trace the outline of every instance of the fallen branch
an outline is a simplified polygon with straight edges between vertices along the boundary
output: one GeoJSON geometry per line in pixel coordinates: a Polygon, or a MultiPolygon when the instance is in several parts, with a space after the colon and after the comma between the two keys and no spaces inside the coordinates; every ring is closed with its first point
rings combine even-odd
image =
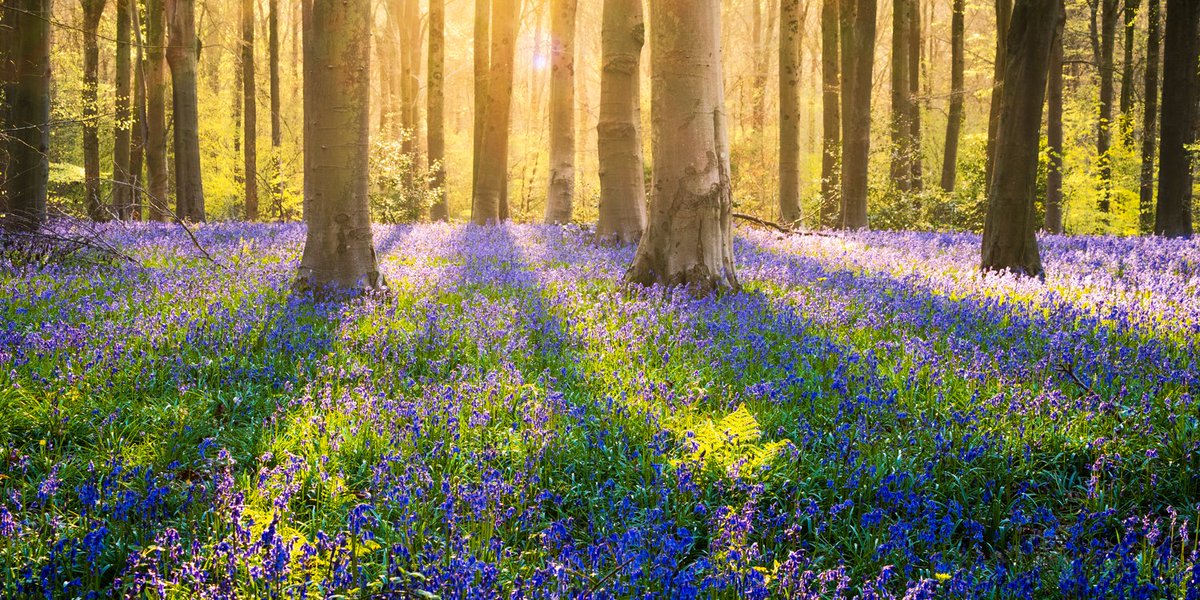
{"type": "Polygon", "coordinates": [[[739,219],[764,227],[772,229],[788,235],[797,235],[827,237],[832,234],[824,232],[800,230],[769,221],[744,213],[732,213],[733,217],[739,219]]]}

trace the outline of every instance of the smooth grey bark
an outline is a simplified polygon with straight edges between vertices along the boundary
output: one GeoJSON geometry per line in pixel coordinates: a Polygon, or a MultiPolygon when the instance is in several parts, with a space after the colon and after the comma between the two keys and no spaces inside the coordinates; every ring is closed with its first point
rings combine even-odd
{"type": "Polygon", "coordinates": [[[800,0],[782,0],[780,7],[780,38],[778,63],[779,91],[779,125],[780,129],[779,148],[779,203],[781,219],[785,224],[798,223],[802,217],[800,197],[800,107],[801,39],[805,24],[805,15],[800,0]]]}
{"type": "Polygon", "coordinates": [[[1144,234],[1152,231],[1154,223],[1154,207],[1155,161],[1158,139],[1159,66],[1161,58],[1161,0],[1148,0],[1147,9],[1147,41],[1146,62],[1144,78],[1144,107],[1139,189],[1139,218],[1141,230],[1144,234]]]}
{"type": "Polygon", "coordinates": [[[941,178],[941,189],[947,193],[952,193],[956,185],[958,154],[962,126],[964,119],[964,76],[965,0],[953,0],[951,28],[951,88],[941,178]]]}
{"type": "Polygon", "coordinates": [[[240,0],[241,34],[241,55],[243,119],[243,144],[244,200],[245,220],[250,221],[258,220],[259,214],[257,164],[257,128],[256,77],[254,27],[254,0],[240,0]]]}
{"type": "Polygon", "coordinates": [[[901,193],[913,189],[912,175],[915,150],[913,146],[912,121],[915,111],[914,98],[912,94],[912,63],[910,59],[911,37],[913,30],[913,20],[917,18],[916,0],[895,0],[893,4],[891,77],[891,181],[901,193]]]}
{"type": "Polygon", "coordinates": [[[132,83],[131,4],[134,0],[116,0],[115,114],[114,137],[112,202],[114,215],[119,219],[126,220],[131,217],[133,206],[133,189],[131,185],[132,175],[130,171],[133,116],[131,103],[132,83]]]}
{"type": "MultiPolygon", "coordinates": [[[[205,211],[199,142],[199,112],[196,89],[198,44],[196,36],[194,13],[194,0],[167,0],[166,8],[169,38],[166,54],[172,75],[172,94],[175,168],[176,172],[176,217],[194,222],[205,221],[205,211]]],[[[246,173],[247,178],[253,177],[252,173],[246,173]]]]}
{"type": "Polygon", "coordinates": [[[143,70],[146,95],[145,155],[147,186],[146,201],[149,207],[149,220],[164,221],[170,212],[168,201],[168,166],[166,110],[166,63],[165,59],[166,33],[164,0],[145,0],[146,19],[145,24],[146,37],[144,41],[145,59],[143,70]]]}
{"type": "Polygon", "coordinates": [[[1063,132],[1063,86],[1064,42],[1063,37],[1064,19],[1059,20],[1052,47],[1047,82],[1047,150],[1049,155],[1046,182],[1047,189],[1045,204],[1045,228],[1049,233],[1063,234],[1063,196],[1062,192],[1064,147],[1063,132]]]}
{"type": "Polygon", "coordinates": [[[1193,0],[1167,0],[1162,85],[1162,125],[1160,138],[1158,194],[1154,228],[1156,234],[1171,237],[1190,237],[1194,231],[1191,217],[1192,157],[1187,147],[1194,142],[1198,107],[1197,103],[1200,85],[1197,81],[1197,63],[1200,52],[1200,3],[1193,0]]]}
{"type": "Polygon", "coordinates": [[[839,0],[822,0],[821,27],[822,129],[821,219],[822,227],[838,227],[842,222],[840,188],[841,124],[840,109],[841,97],[839,0]]]}
{"type": "Polygon", "coordinates": [[[13,24],[10,59],[13,79],[7,89],[5,99],[9,107],[9,120],[12,130],[7,140],[8,160],[4,182],[9,212],[4,219],[5,226],[17,230],[37,230],[46,219],[50,122],[50,85],[51,81],[50,38],[51,0],[9,0],[6,21],[13,24]]]}
{"type": "Polygon", "coordinates": [[[549,163],[549,178],[545,217],[547,223],[569,223],[573,213],[575,168],[575,134],[574,111],[575,66],[574,62],[576,17],[578,0],[550,0],[551,24],[551,63],[549,136],[550,140],[549,163]]]}
{"type": "Polygon", "coordinates": [[[98,77],[99,58],[98,27],[104,10],[105,0],[80,0],[83,17],[83,87],[82,91],[83,113],[82,129],[83,133],[84,177],[85,205],[89,218],[94,221],[107,221],[108,211],[102,204],[101,189],[99,142],[98,77]]]}
{"type": "Polygon", "coordinates": [[[304,214],[307,225],[306,241],[298,274],[297,288],[314,290],[333,288],[352,289],[378,289],[384,286],[374,250],[368,202],[369,140],[370,47],[372,16],[370,0],[304,0],[303,11],[304,46],[304,214]]]}
{"type": "Polygon", "coordinates": [[[268,49],[271,137],[272,180],[270,188],[271,202],[276,209],[278,221],[283,221],[283,172],[281,108],[281,89],[279,59],[279,0],[268,0],[268,49]]]}
{"type": "Polygon", "coordinates": [[[429,0],[429,37],[427,75],[427,148],[430,164],[435,166],[432,184],[436,190],[436,198],[430,210],[430,219],[444,221],[449,218],[445,182],[445,172],[444,159],[445,151],[444,128],[445,14],[445,0],[429,0]]]}
{"type": "Polygon", "coordinates": [[[1035,207],[1039,138],[1054,36],[1060,20],[1065,14],[1061,0],[1016,0],[1008,30],[999,120],[996,131],[994,174],[988,196],[988,207],[982,242],[982,267],[984,271],[1009,272],[1041,279],[1044,275],[1035,233],[1035,207]]]}
{"type": "Polygon", "coordinates": [[[842,82],[842,136],[841,173],[842,227],[848,229],[860,229],[868,227],[867,205],[873,60],[876,29],[876,0],[845,0],[841,6],[840,23],[842,82]]]}
{"type": "Polygon", "coordinates": [[[487,88],[487,97],[480,148],[481,160],[479,166],[478,179],[473,199],[472,221],[477,224],[496,223],[506,219],[507,163],[516,41],[519,26],[520,0],[493,0],[493,32],[490,56],[491,60],[487,88]]]}
{"type": "Polygon", "coordinates": [[[491,61],[490,33],[491,29],[491,0],[475,0],[473,27],[473,66],[474,86],[472,176],[472,198],[478,190],[480,164],[482,162],[481,147],[485,122],[491,61]]]}
{"type": "Polygon", "coordinates": [[[596,237],[599,242],[635,243],[640,240],[646,227],[646,193],[644,179],[644,163],[641,128],[640,61],[645,35],[645,26],[641,0],[604,0],[602,19],[602,62],[599,119],[597,131],[600,189],[599,214],[596,237]]]}
{"type": "Polygon", "coordinates": [[[687,286],[694,295],[705,295],[716,291],[739,288],[732,251],[732,192],[721,58],[721,9],[719,0],[651,0],[652,146],[654,167],[648,230],[644,234],[625,280],[642,285],[687,286]]]}

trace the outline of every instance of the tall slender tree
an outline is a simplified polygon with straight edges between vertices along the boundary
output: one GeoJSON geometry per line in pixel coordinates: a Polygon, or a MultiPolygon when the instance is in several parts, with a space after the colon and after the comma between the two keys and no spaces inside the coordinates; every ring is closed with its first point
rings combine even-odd
{"type": "Polygon", "coordinates": [[[754,132],[762,132],[766,118],[767,91],[770,66],[770,54],[769,49],[776,25],[778,13],[779,0],[752,0],[752,23],[751,42],[753,49],[752,65],[753,73],[751,124],[754,132]],[[767,3],[765,12],[763,1],[767,3]],[[764,24],[764,13],[766,18],[764,24]]]}
{"type": "Polygon", "coordinates": [[[840,0],[822,0],[821,23],[822,136],[821,207],[821,225],[825,227],[840,226],[842,221],[840,188],[841,166],[841,119],[840,115],[841,93],[840,50],[840,0]]]}
{"type": "MultiPolygon", "coordinates": [[[[166,15],[169,31],[169,38],[166,56],[172,75],[172,98],[174,129],[174,152],[176,176],[176,214],[178,218],[198,222],[205,220],[205,211],[199,139],[199,114],[196,84],[197,76],[196,64],[199,50],[194,17],[195,0],[167,0],[166,15]]],[[[248,172],[245,177],[249,178],[254,175],[248,172]]]]}
{"type": "Polygon", "coordinates": [[[625,279],[636,284],[686,285],[696,294],[739,288],[732,251],[732,192],[720,46],[721,34],[720,0],[651,0],[652,146],[654,165],[649,224],[625,279]]]}
{"type": "Polygon", "coordinates": [[[575,65],[574,61],[577,0],[550,0],[551,28],[550,132],[549,181],[545,217],[546,223],[566,223],[570,221],[573,213],[575,169],[575,130],[574,115],[575,65]]]}
{"type": "Polygon", "coordinates": [[[270,98],[271,142],[272,173],[270,191],[272,204],[276,210],[278,220],[283,221],[283,172],[281,104],[282,106],[280,73],[279,0],[268,0],[268,53],[270,98]]]}
{"type": "Polygon", "coordinates": [[[1047,82],[1047,140],[1048,162],[1046,179],[1045,228],[1048,232],[1059,234],[1063,232],[1063,194],[1062,190],[1064,149],[1063,136],[1063,88],[1064,44],[1063,33],[1065,18],[1058,20],[1052,45],[1047,82]]]}
{"type": "Polygon", "coordinates": [[[1044,274],[1036,238],[1035,208],[1039,138],[1054,36],[1060,19],[1065,18],[1062,0],[1016,0],[1005,45],[1004,70],[1000,115],[996,135],[994,174],[989,188],[987,213],[982,243],[982,268],[986,271],[1000,271],[1041,278],[1044,274]]]}
{"type": "Polygon", "coordinates": [[[1003,95],[1004,77],[1004,66],[1007,49],[1007,33],[1013,7],[1013,0],[994,0],[994,10],[996,26],[996,39],[992,93],[990,101],[985,163],[985,187],[989,188],[993,173],[996,138],[996,133],[999,122],[1001,99],[1003,95]]]}
{"type": "Polygon", "coordinates": [[[842,141],[841,168],[842,226],[848,229],[859,229],[868,227],[867,202],[867,180],[870,149],[870,124],[874,46],[876,27],[876,0],[845,0],[841,5],[840,24],[841,60],[843,77],[842,94],[842,141]]]}
{"type": "Polygon", "coordinates": [[[131,218],[133,189],[131,185],[132,176],[130,172],[132,128],[134,123],[132,108],[132,70],[131,66],[132,54],[131,31],[132,22],[131,3],[135,9],[137,5],[131,0],[116,0],[115,87],[115,121],[114,128],[112,205],[115,216],[122,220],[131,218]]]}
{"type": "Polygon", "coordinates": [[[99,140],[98,79],[99,55],[98,28],[104,10],[105,0],[79,0],[83,14],[84,66],[82,99],[83,103],[83,139],[85,204],[89,217],[96,222],[106,220],[108,212],[102,203],[101,190],[99,140]]]}
{"type": "Polygon", "coordinates": [[[371,0],[303,0],[304,60],[304,214],[308,227],[297,283],[298,287],[319,290],[332,287],[347,289],[377,289],[385,286],[377,265],[371,227],[368,198],[369,150],[370,35],[372,19],[371,0]]]}
{"type": "Polygon", "coordinates": [[[779,202],[781,219],[786,223],[796,223],[802,219],[800,196],[800,113],[801,39],[805,17],[800,0],[782,0],[780,7],[780,38],[778,64],[779,88],[779,125],[780,129],[779,148],[779,202]]]}
{"type": "Polygon", "coordinates": [[[941,179],[941,189],[947,193],[953,193],[955,186],[958,167],[958,152],[964,115],[964,80],[965,0],[953,0],[951,23],[951,93],[949,103],[941,179]]]}
{"type": "Polygon", "coordinates": [[[912,20],[917,19],[916,0],[896,0],[893,4],[891,77],[891,179],[897,190],[904,192],[911,190],[914,152],[912,130],[912,120],[915,110],[912,88],[912,63],[909,58],[913,28],[912,20]]]}
{"type": "Polygon", "coordinates": [[[908,162],[910,169],[908,176],[908,185],[911,190],[920,191],[923,187],[923,165],[921,145],[921,111],[920,96],[922,36],[920,6],[920,0],[912,0],[909,24],[911,30],[908,36],[909,84],[908,96],[909,154],[908,162]]]}
{"type": "Polygon", "coordinates": [[[1154,206],[1155,160],[1158,138],[1159,65],[1161,58],[1161,0],[1147,0],[1147,47],[1145,61],[1144,84],[1144,106],[1139,191],[1139,203],[1140,229],[1144,234],[1152,231],[1154,223],[1154,206]]]}
{"type": "Polygon", "coordinates": [[[6,227],[16,230],[36,230],[45,221],[49,162],[51,61],[50,44],[51,0],[8,0],[5,4],[6,22],[13,24],[10,56],[13,79],[5,91],[5,101],[9,107],[9,121],[12,131],[7,138],[7,171],[4,178],[5,194],[8,204],[8,214],[3,221],[6,227]]]}
{"type": "Polygon", "coordinates": [[[144,143],[147,187],[146,201],[149,207],[149,218],[158,221],[165,220],[170,211],[168,201],[168,153],[166,113],[166,63],[165,59],[166,31],[164,0],[145,0],[145,38],[143,43],[145,62],[143,67],[144,83],[146,91],[146,114],[144,143]]]}
{"type": "Polygon", "coordinates": [[[1189,237],[1193,232],[1191,213],[1192,175],[1192,157],[1188,148],[1194,142],[1198,109],[1197,105],[1200,85],[1197,81],[1198,55],[1200,51],[1200,3],[1192,0],[1167,0],[1162,85],[1162,125],[1160,138],[1158,192],[1154,229],[1155,234],[1172,237],[1189,237]]]}
{"type": "Polygon", "coordinates": [[[646,227],[646,199],[640,111],[640,59],[644,43],[645,27],[641,0],[604,0],[602,19],[602,61],[599,116],[597,135],[600,187],[599,216],[596,233],[597,239],[602,242],[634,243],[640,240],[646,227]]]}
{"type": "Polygon", "coordinates": [[[445,46],[445,0],[429,0],[429,37],[427,75],[427,150],[430,163],[435,169],[432,184],[436,194],[436,198],[430,210],[430,217],[434,220],[447,220],[449,216],[445,186],[444,98],[445,46]]]}
{"type": "Polygon", "coordinates": [[[241,0],[240,5],[241,35],[241,55],[240,59],[242,76],[243,130],[244,207],[246,220],[253,221],[258,219],[257,134],[257,83],[255,63],[255,27],[254,0],[241,0]]]}
{"type": "Polygon", "coordinates": [[[473,69],[474,83],[472,176],[472,197],[478,192],[480,165],[482,161],[482,144],[488,96],[488,88],[491,66],[491,45],[490,41],[491,23],[491,0],[475,0],[473,27],[473,69]]]}
{"type": "Polygon", "coordinates": [[[1097,147],[1097,159],[1100,190],[1098,208],[1101,213],[1109,213],[1111,209],[1112,176],[1111,135],[1113,118],[1114,82],[1115,71],[1114,58],[1116,27],[1121,12],[1120,7],[1121,0],[1098,0],[1101,4],[1100,51],[1097,69],[1100,77],[1099,106],[1096,141],[1097,147]]]}
{"type": "MultiPolygon", "coordinates": [[[[15,11],[11,11],[6,0],[0,0],[0,128],[7,131],[10,127],[12,87],[15,79],[14,65],[12,59],[12,44],[14,36],[14,29],[12,20],[16,17],[15,11]]],[[[8,170],[8,145],[5,137],[0,137],[0,226],[2,226],[3,218],[8,212],[7,187],[4,183],[8,170]]]]}
{"type": "Polygon", "coordinates": [[[146,69],[147,65],[142,23],[138,2],[134,1],[131,5],[131,25],[135,47],[133,61],[133,119],[129,169],[132,194],[131,201],[131,218],[137,220],[153,217],[146,208],[148,194],[144,192],[143,183],[145,179],[143,175],[145,163],[148,132],[146,69]]]}
{"type": "Polygon", "coordinates": [[[1118,126],[1123,146],[1132,147],[1134,142],[1133,121],[1135,54],[1137,23],[1137,14],[1140,7],[1141,0],[1123,0],[1124,54],[1122,64],[1122,81],[1119,105],[1118,126]]]}
{"type": "Polygon", "coordinates": [[[472,220],[478,224],[496,223],[507,218],[505,203],[507,182],[507,163],[514,68],[515,44],[519,26],[520,0],[493,0],[493,29],[487,94],[480,152],[484,160],[480,161],[477,184],[473,199],[472,220]]]}

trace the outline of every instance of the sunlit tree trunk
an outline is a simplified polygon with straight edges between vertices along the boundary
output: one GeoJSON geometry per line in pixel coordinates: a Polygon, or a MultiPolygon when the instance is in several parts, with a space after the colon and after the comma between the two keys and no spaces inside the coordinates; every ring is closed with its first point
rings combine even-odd
{"type": "Polygon", "coordinates": [[[550,0],[551,22],[551,39],[550,128],[549,182],[545,218],[546,223],[566,223],[571,221],[573,209],[575,168],[574,164],[575,146],[574,101],[575,73],[574,59],[577,0],[550,0]]]}
{"type": "Polygon", "coordinates": [[[1062,193],[1064,148],[1063,137],[1063,84],[1064,50],[1063,30],[1065,19],[1059,19],[1052,46],[1047,81],[1047,150],[1049,155],[1046,180],[1045,221],[1045,228],[1048,232],[1059,234],[1063,232],[1063,197],[1062,193]]]}
{"type": "Polygon", "coordinates": [[[821,225],[825,227],[840,226],[842,220],[841,211],[840,183],[841,123],[840,110],[841,94],[840,53],[840,31],[839,0],[822,0],[821,28],[822,114],[821,225]]]}
{"type": "Polygon", "coordinates": [[[896,0],[893,4],[891,78],[891,179],[897,190],[905,192],[913,188],[911,179],[913,151],[911,129],[911,119],[914,112],[910,69],[913,63],[909,60],[910,38],[913,28],[910,21],[917,16],[915,5],[918,0],[896,0]]]}
{"type": "Polygon", "coordinates": [[[114,130],[112,200],[113,214],[119,219],[129,219],[132,207],[130,181],[130,161],[132,118],[131,101],[132,82],[131,59],[131,23],[130,8],[131,0],[116,0],[115,84],[114,113],[115,121],[114,130]]]}
{"type": "Polygon", "coordinates": [[[988,207],[982,243],[982,268],[986,271],[1004,271],[1040,278],[1044,276],[1035,233],[1035,202],[1040,130],[1053,42],[1058,22],[1065,14],[1061,0],[1015,0],[1006,46],[1000,116],[996,133],[995,170],[988,196],[988,207]]]}
{"type": "Polygon", "coordinates": [[[4,181],[9,210],[3,221],[5,226],[18,230],[35,230],[45,221],[48,177],[48,160],[50,125],[50,85],[51,81],[50,42],[51,0],[6,0],[6,23],[12,23],[11,54],[13,80],[6,90],[5,102],[9,105],[9,122],[13,131],[7,138],[8,169],[4,181]]]}
{"type": "Polygon", "coordinates": [[[1144,81],[1144,107],[1140,173],[1139,205],[1140,227],[1143,234],[1152,231],[1154,223],[1154,207],[1155,159],[1158,141],[1159,64],[1161,59],[1161,0],[1148,0],[1147,9],[1147,45],[1144,81]]]}
{"type": "Polygon", "coordinates": [[[427,74],[427,148],[430,164],[435,166],[432,185],[436,191],[436,198],[430,210],[430,219],[443,221],[449,218],[445,183],[444,98],[445,44],[445,0],[429,0],[429,42],[427,74]]]}
{"type": "Polygon", "coordinates": [[[802,216],[800,200],[800,85],[801,67],[800,42],[805,23],[800,0],[782,0],[780,7],[780,38],[778,63],[779,75],[779,125],[780,129],[779,150],[779,200],[781,220],[786,223],[800,222],[802,216]]]}
{"type": "Polygon", "coordinates": [[[909,20],[910,32],[908,36],[909,84],[908,96],[909,100],[909,114],[908,118],[909,132],[909,154],[908,163],[909,167],[908,182],[910,190],[919,191],[923,188],[923,169],[921,145],[920,81],[922,34],[921,27],[920,0],[912,0],[910,7],[911,15],[909,20]]]}
{"type": "Polygon", "coordinates": [[[147,179],[147,202],[149,206],[149,219],[157,221],[165,220],[170,211],[168,201],[167,133],[166,114],[165,12],[163,0],[145,0],[146,20],[145,24],[146,38],[144,42],[145,53],[144,79],[146,91],[145,155],[147,179]]]}
{"type": "MultiPolygon", "coordinates": [[[[15,11],[8,10],[10,0],[0,0],[0,129],[8,130],[11,126],[11,101],[15,76],[12,58],[12,44],[14,37],[14,20],[17,15],[15,11]]],[[[8,170],[8,145],[5,137],[0,137],[0,219],[8,213],[7,187],[4,183],[8,170]]]]}
{"type": "Polygon", "coordinates": [[[1122,82],[1119,106],[1118,126],[1123,146],[1131,147],[1134,142],[1133,124],[1134,78],[1137,13],[1140,6],[1141,0],[1124,0],[1123,14],[1124,40],[1124,55],[1122,65],[1122,82]]]}
{"type": "Polygon", "coordinates": [[[770,66],[770,46],[779,13],[779,0],[752,0],[753,10],[752,37],[751,43],[754,50],[753,60],[752,117],[752,127],[755,132],[762,133],[765,123],[767,99],[767,88],[770,66]],[[766,11],[763,10],[763,1],[767,2],[766,11]],[[764,23],[764,12],[766,17],[764,23]]]}
{"type": "Polygon", "coordinates": [[[281,106],[281,89],[279,59],[279,0],[268,0],[268,51],[270,98],[272,176],[270,189],[271,201],[277,212],[276,216],[279,221],[283,221],[283,174],[281,106]]]}
{"type": "Polygon", "coordinates": [[[1200,92],[1196,74],[1198,55],[1200,51],[1200,3],[1192,0],[1167,0],[1162,90],[1162,124],[1160,137],[1158,194],[1154,230],[1156,234],[1172,237],[1184,237],[1192,235],[1193,229],[1191,217],[1192,156],[1188,148],[1195,140],[1197,112],[1197,96],[1200,92]]]}
{"type": "Polygon", "coordinates": [[[330,287],[368,289],[381,288],[384,283],[378,271],[370,221],[368,197],[369,143],[370,44],[372,17],[371,0],[304,0],[304,161],[306,240],[298,276],[298,287],[317,290],[330,287]]]}
{"type": "Polygon", "coordinates": [[[130,9],[132,21],[131,26],[135,43],[135,52],[133,60],[133,108],[134,118],[130,153],[131,211],[131,218],[137,220],[151,217],[145,207],[147,195],[143,190],[143,170],[145,163],[147,132],[147,124],[146,63],[140,14],[137,1],[133,0],[130,9]]]}
{"type": "MultiPolygon", "coordinates": [[[[205,220],[205,212],[199,142],[199,116],[196,85],[196,66],[198,50],[194,18],[194,0],[167,0],[167,21],[169,29],[169,42],[166,53],[172,76],[174,151],[176,174],[176,214],[178,218],[198,222],[205,220]]],[[[253,173],[246,173],[247,180],[252,177],[253,173]]]]}
{"type": "Polygon", "coordinates": [[[1111,209],[1112,178],[1111,131],[1113,116],[1114,78],[1114,50],[1117,21],[1120,15],[1120,0],[1099,0],[1102,4],[1100,39],[1100,60],[1098,67],[1100,79],[1099,102],[1099,111],[1096,142],[1100,190],[1098,208],[1101,213],[1108,213],[1111,209]]]}
{"type": "Polygon", "coordinates": [[[488,85],[491,67],[491,46],[490,42],[491,20],[491,0],[475,0],[473,28],[473,66],[474,84],[472,176],[472,198],[478,192],[480,165],[482,161],[481,151],[488,95],[488,85]]]}
{"type": "Polygon", "coordinates": [[[645,27],[641,0],[605,0],[602,19],[602,63],[599,114],[597,133],[600,188],[599,216],[596,237],[601,242],[616,241],[633,244],[641,238],[646,226],[646,204],[641,126],[640,95],[640,57],[644,43],[645,27]]]}
{"type": "Polygon", "coordinates": [[[993,87],[990,102],[985,164],[985,187],[990,188],[990,183],[993,176],[997,127],[999,122],[1001,98],[1003,94],[1004,78],[1004,63],[1007,50],[1007,33],[1010,19],[1013,8],[1013,0],[994,0],[994,7],[996,26],[996,40],[994,64],[993,87]]]}
{"type": "Polygon", "coordinates": [[[240,13],[242,30],[241,57],[243,104],[244,165],[245,218],[249,221],[258,220],[257,133],[256,77],[254,49],[254,0],[241,0],[241,9],[240,13]]]}
{"type": "Polygon", "coordinates": [[[697,295],[739,287],[732,252],[732,193],[721,59],[721,16],[719,0],[651,0],[652,130],[653,174],[649,224],[625,279],[638,284],[686,285],[697,295]]]}
{"type": "Polygon", "coordinates": [[[82,95],[83,107],[83,139],[85,204],[89,218],[95,221],[106,220],[108,212],[102,204],[101,192],[99,144],[98,77],[99,54],[98,37],[98,27],[104,10],[105,0],[80,0],[83,16],[84,66],[82,95]]]}
{"type": "Polygon", "coordinates": [[[842,130],[843,142],[841,160],[842,227],[849,229],[859,229],[868,227],[867,192],[870,140],[872,76],[876,27],[876,0],[847,0],[841,5],[840,24],[842,79],[842,130]]]}
{"type": "Polygon", "coordinates": [[[965,0],[953,0],[951,27],[951,86],[941,179],[941,189],[947,193],[952,193],[955,187],[957,174],[958,151],[964,117],[964,66],[965,0]]]}
{"type": "Polygon", "coordinates": [[[493,0],[493,35],[491,41],[491,63],[480,152],[482,159],[479,165],[478,181],[473,200],[472,221],[478,224],[496,223],[507,218],[507,212],[504,208],[507,184],[507,163],[513,80],[515,44],[519,26],[520,0],[493,0]]]}

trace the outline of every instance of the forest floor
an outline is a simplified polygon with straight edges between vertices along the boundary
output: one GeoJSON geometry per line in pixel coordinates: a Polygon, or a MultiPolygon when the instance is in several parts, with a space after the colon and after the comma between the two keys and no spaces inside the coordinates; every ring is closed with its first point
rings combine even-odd
{"type": "Polygon", "coordinates": [[[195,235],[220,264],[214,265],[174,226],[113,224],[100,230],[134,262],[78,254],[40,269],[0,259],[0,596],[276,597],[381,594],[453,597],[1027,597],[1196,597],[1200,592],[1200,240],[1043,237],[1047,282],[979,276],[977,235],[864,232],[818,238],[741,230],[735,246],[744,292],[706,299],[618,285],[634,249],[595,247],[584,230],[543,226],[478,227],[438,225],[378,227],[375,238],[389,294],[316,302],[290,291],[304,236],[301,225],[202,225],[195,235]]]}

